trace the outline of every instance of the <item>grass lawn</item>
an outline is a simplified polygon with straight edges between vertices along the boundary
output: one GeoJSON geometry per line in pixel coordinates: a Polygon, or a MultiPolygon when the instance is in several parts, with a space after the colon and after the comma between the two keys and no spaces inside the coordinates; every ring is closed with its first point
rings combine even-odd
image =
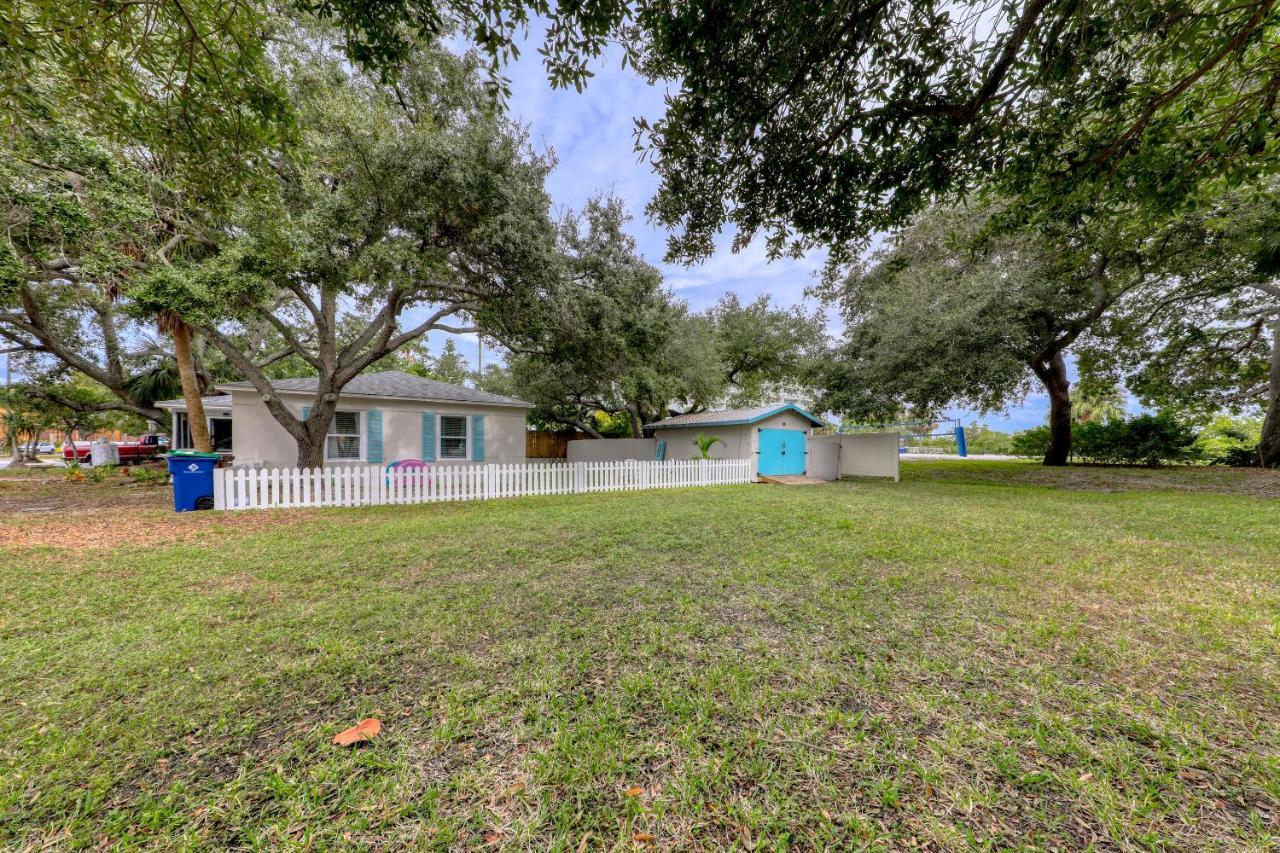
{"type": "MultiPolygon", "coordinates": [[[[1270,849],[1280,843],[1280,505],[1275,474],[1044,470],[1019,463],[932,463],[906,465],[903,483],[848,482],[812,487],[741,486],[410,507],[182,516],[105,497],[91,536],[70,531],[89,510],[18,513],[11,482],[0,535],[0,845],[494,847],[578,850],[618,847],[1119,848],[1270,849]],[[329,738],[367,715],[383,720],[383,735],[365,748],[334,748],[329,738]]],[[[63,484],[88,496],[126,487],[63,484]]]]}

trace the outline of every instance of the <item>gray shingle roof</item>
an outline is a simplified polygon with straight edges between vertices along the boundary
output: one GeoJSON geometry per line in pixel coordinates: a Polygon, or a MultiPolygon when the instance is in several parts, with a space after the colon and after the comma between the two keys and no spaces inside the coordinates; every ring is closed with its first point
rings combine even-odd
{"type": "MultiPolygon", "coordinates": [[[[387,371],[378,373],[362,374],[351,380],[340,393],[342,397],[371,397],[458,403],[466,403],[531,408],[532,404],[514,398],[428,379],[400,371],[387,371]]],[[[316,377],[273,380],[272,387],[281,393],[315,393],[318,381],[316,377]]],[[[252,384],[245,382],[219,384],[217,389],[253,389],[252,384]]]]}
{"type": "Polygon", "coordinates": [[[777,413],[785,411],[794,411],[818,426],[827,426],[823,421],[793,403],[780,403],[764,406],[703,412],[673,416],[647,425],[644,428],[683,428],[690,427],[742,425],[756,422],[777,413]]]}
{"type": "MultiPolygon", "coordinates": [[[[211,408],[216,409],[232,407],[232,399],[230,395],[218,395],[202,397],[203,406],[207,409],[211,408]]],[[[186,409],[186,404],[185,399],[177,399],[173,400],[158,401],[155,405],[160,408],[173,409],[186,409]]]]}

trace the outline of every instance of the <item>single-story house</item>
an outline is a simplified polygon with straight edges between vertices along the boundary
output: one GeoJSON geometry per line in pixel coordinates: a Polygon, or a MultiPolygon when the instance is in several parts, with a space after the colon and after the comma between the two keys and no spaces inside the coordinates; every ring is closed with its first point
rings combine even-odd
{"type": "MultiPolygon", "coordinates": [[[[533,405],[524,401],[476,389],[449,384],[398,371],[357,375],[341,392],[325,446],[325,464],[380,464],[402,459],[464,463],[508,463],[525,461],[526,413],[533,405]]],[[[256,388],[246,381],[216,384],[219,395],[202,398],[214,448],[234,455],[236,464],[282,467],[297,465],[296,442],[269,412],[256,388]]],[[[305,418],[314,402],[318,379],[311,377],[272,381],[272,387],[284,404],[300,418],[305,418]]],[[[172,413],[174,447],[185,448],[192,446],[185,401],[171,400],[156,404],[172,413]]]]}
{"type": "Polygon", "coordinates": [[[646,425],[645,430],[651,433],[658,444],[655,454],[658,458],[687,459],[697,456],[696,435],[700,433],[721,439],[709,451],[712,458],[757,459],[757,473],[764,476],[803,475],[809,471],[809,439],[814,428],[826,426],[823,421],[792,402],[773,405],[678,415],[646,425]]]}

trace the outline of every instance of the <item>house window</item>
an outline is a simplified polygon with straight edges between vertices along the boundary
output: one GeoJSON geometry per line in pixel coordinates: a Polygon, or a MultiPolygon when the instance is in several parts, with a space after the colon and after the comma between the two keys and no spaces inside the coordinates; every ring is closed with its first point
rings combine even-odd
{"type": "Polygon", "coordinates": [[[468,459],[468,420],[465,416],[441,415],[439,420],[440,424],[440,459],[468,459]]]}
{"type": "Polygon", "coordinates": [[[326,440],[325,457],[331,460],[359,460],[361,456],[360,413],[353,411],[337,411],[332,420],[326,440]]]}

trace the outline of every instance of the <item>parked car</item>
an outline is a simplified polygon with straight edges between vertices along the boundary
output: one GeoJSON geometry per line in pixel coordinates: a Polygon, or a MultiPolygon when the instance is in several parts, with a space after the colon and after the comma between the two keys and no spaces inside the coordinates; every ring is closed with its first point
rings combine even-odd
{"type": "Polygon", "coordinates": [[[55,453],[56,449],[54,444],[50,442],[41,442],[36,445],[36,450],[37,454],[42,454],[46,455],[55,453]]]}
{"type": "MultiPolygon", "coordinates": [[[[154,434],[143,435],[139,440],[130,442],[114,442],[119,452],[119,460],[121,465],[138,464],[155,458],[169,448],[169,441],[166,436],[154,434]]],[[[90,463],[92,442],[77,442],[73,445],[65,444],[63,450],[63,459],[68,462],[75,461],[86,464],[90,463]]]]}

